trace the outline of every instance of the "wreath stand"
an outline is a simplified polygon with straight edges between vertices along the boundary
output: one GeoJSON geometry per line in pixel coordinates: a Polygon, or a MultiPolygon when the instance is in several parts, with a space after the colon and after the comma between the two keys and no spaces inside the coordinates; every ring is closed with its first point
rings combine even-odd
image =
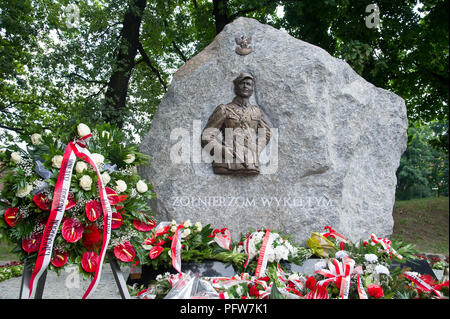
{"type": "MultiPolygon", "coordinates": [[[[131,298],[126,285],[126,281],[124,279],[123,274],[117,261],[113,253],[107,253],[110,266],[116,283],[120,294],[122,299],[129,299],[131,298]]],[[[29,261],[25,261],[22,275],[22,279],[20,289],[19,299],[28,299],[30,289],[29,285],[33,269],[29,261]]],[[[34,299],[42,299],[45,283],[47,275],[47,270],[45,270],[38,282],[36,288],[34,299]]]]}

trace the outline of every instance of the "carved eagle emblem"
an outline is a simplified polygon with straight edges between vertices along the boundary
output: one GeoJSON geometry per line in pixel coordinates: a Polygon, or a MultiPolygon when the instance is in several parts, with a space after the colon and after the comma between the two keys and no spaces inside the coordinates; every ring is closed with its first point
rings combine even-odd
{"type": "Polygon", "coordinates": [[[235,37],[236,44],[239,45],[235,50],[239,55],[246,55],[252,52],[253,49],[250,45],[249,47],[250,42],[251,44],[252,38],[251,36],[247,37],[243,35],[239,37],[235,37]]]}

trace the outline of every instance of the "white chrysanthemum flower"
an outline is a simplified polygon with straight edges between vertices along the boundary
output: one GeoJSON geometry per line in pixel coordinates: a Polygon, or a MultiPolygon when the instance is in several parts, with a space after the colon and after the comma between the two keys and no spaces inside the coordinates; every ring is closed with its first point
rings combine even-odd
{"type": "Polygon", "coordinates": [[[63,156],[59,155],[55,155],[52,159],[51,162],[52,160],[52,167],[57,168],[61,168],[62,160],[63,160],[63,156]]]}
{"type": "Polygon", "coordinates": [[[282,245],[278,246],[274,249],[275,256],[277,261],[284,260],[288,260],[289,256],[289,250],[284,246],[280,246],[282,245]]]}
{"type": "Polygon", "coordinates": [[[11,155],[11,160],[13,163],[18,164],[20,163],[22,159],[20,153],[18,152],[12,152],[11,155]]]}
{"type": "Polygon", "coordinates": [[[42,144],[42,136],[40,134],[36,133],[35,133],[31,135],[31,141],[33,145],[38,145],[42,144]]]}
{"type": "Polygon", "coordinates": [[[383,265],[377,265],[375,268],[375,272],[378,274],[383,274],[390,275],[390,272],[388,268],[383,265]]]}
{"type": "Polygon", "coordinates": [[[377,255],[373,254],[365,254],[364,257],[366,261],[370,263],[374,263],[378,261],[378,259],[377,255]]]}
{"type": "Polygon", "coordinates": [[[79,125],[78,123],[77,129],[78,135],[81,137],[83,137],[87,135],[91,134],[91,132],[90,128],[86,125],[82,123],[80,123],[79,125]]]}
{"type": "Polygon", "coordinates": [[[93,181],[92,181],[91,177],[87,175],[84,175],[80,178],[79,183],[80,187],[84,190],[87,191],[91,190],[92,184],[93,181]]]}
{"type": "Polygon", "coordinates": [[[184,227],[188,228],[192,226],[192,224],[190,220],[189,219],[184,222],[184,227]]]}
{"type": "Polygon", "coordinates": [[[148,191],[148,186],[143,180],[139,180],[137,184],[136,183],[136,188],[139,193],[144,193],[148,191]]]}

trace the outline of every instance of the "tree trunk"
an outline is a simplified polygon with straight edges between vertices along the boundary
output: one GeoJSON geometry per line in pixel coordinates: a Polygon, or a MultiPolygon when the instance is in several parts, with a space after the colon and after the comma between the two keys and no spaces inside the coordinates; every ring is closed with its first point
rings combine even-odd
{"type": "Polygon", "coordinates": [[[105,106],[103,117],[104,121],[117,125],[120,129],[123,125],[123,121],[124,117],[117,114],[126,114],[126,100],[129,82],[132,71],[135,65],[135,58],[138,48],[141,22],[143,13],[146,6],[146,0],[130,0],[128,8],[124,15],[123,26],[118,47],[118,51],[116,59],[105,96],[105,106]]]}
{"type": "Polygon", "coordinates": [[[213,0],[213,14],[215,21],[216,30],[216,34],[220,33],[227,23],[231,22],[229,17],[228,14],[228,0],[213,0]]]}

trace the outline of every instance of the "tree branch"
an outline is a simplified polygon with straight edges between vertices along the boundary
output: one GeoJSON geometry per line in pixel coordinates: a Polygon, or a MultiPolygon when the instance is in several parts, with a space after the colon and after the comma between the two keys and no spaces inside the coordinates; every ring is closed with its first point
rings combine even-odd
{"type": "MultiPolygon", "coordinates": [[[[154,67],[150,60],[150,59],[144,49],[141,42],[139,40],[138,46],[138,50],[142,57],[142,61],[144,62],[147,64],[152,71],[157,77],[159,81],[164,88],[165,91],[167,91],[167,85],[162,77],[160,72],[154,67]]],[[[138,63],[141,62],[141,61],[136,62],[138,63]]]]}
{"type": "Polygon", "coordinates": [[[172,41],[172,44],[174,48],[177,53],[181,58],[184,61],[182,62],[187,62],[188,59],[187,58],[175,42],[176,41],[172,41]]]}
{"type": "Polygon", "coordinates": [[[102,85],[109,84],[106,81],[90,80],[79,74],[72,72],[67,75],[61,75],[64,77],[68,77],[73,78],[75,76],[80,78],[87,83],[89,83],[104,84],[102,85]]]}
{"type": "Polygon", "coordinates": [[[22,134],[24,130],[22,129],[18,129],[10,127],[0,124],[0,128],[2,128],[8,130],[13,131],[19,134],[22,134]]]}

